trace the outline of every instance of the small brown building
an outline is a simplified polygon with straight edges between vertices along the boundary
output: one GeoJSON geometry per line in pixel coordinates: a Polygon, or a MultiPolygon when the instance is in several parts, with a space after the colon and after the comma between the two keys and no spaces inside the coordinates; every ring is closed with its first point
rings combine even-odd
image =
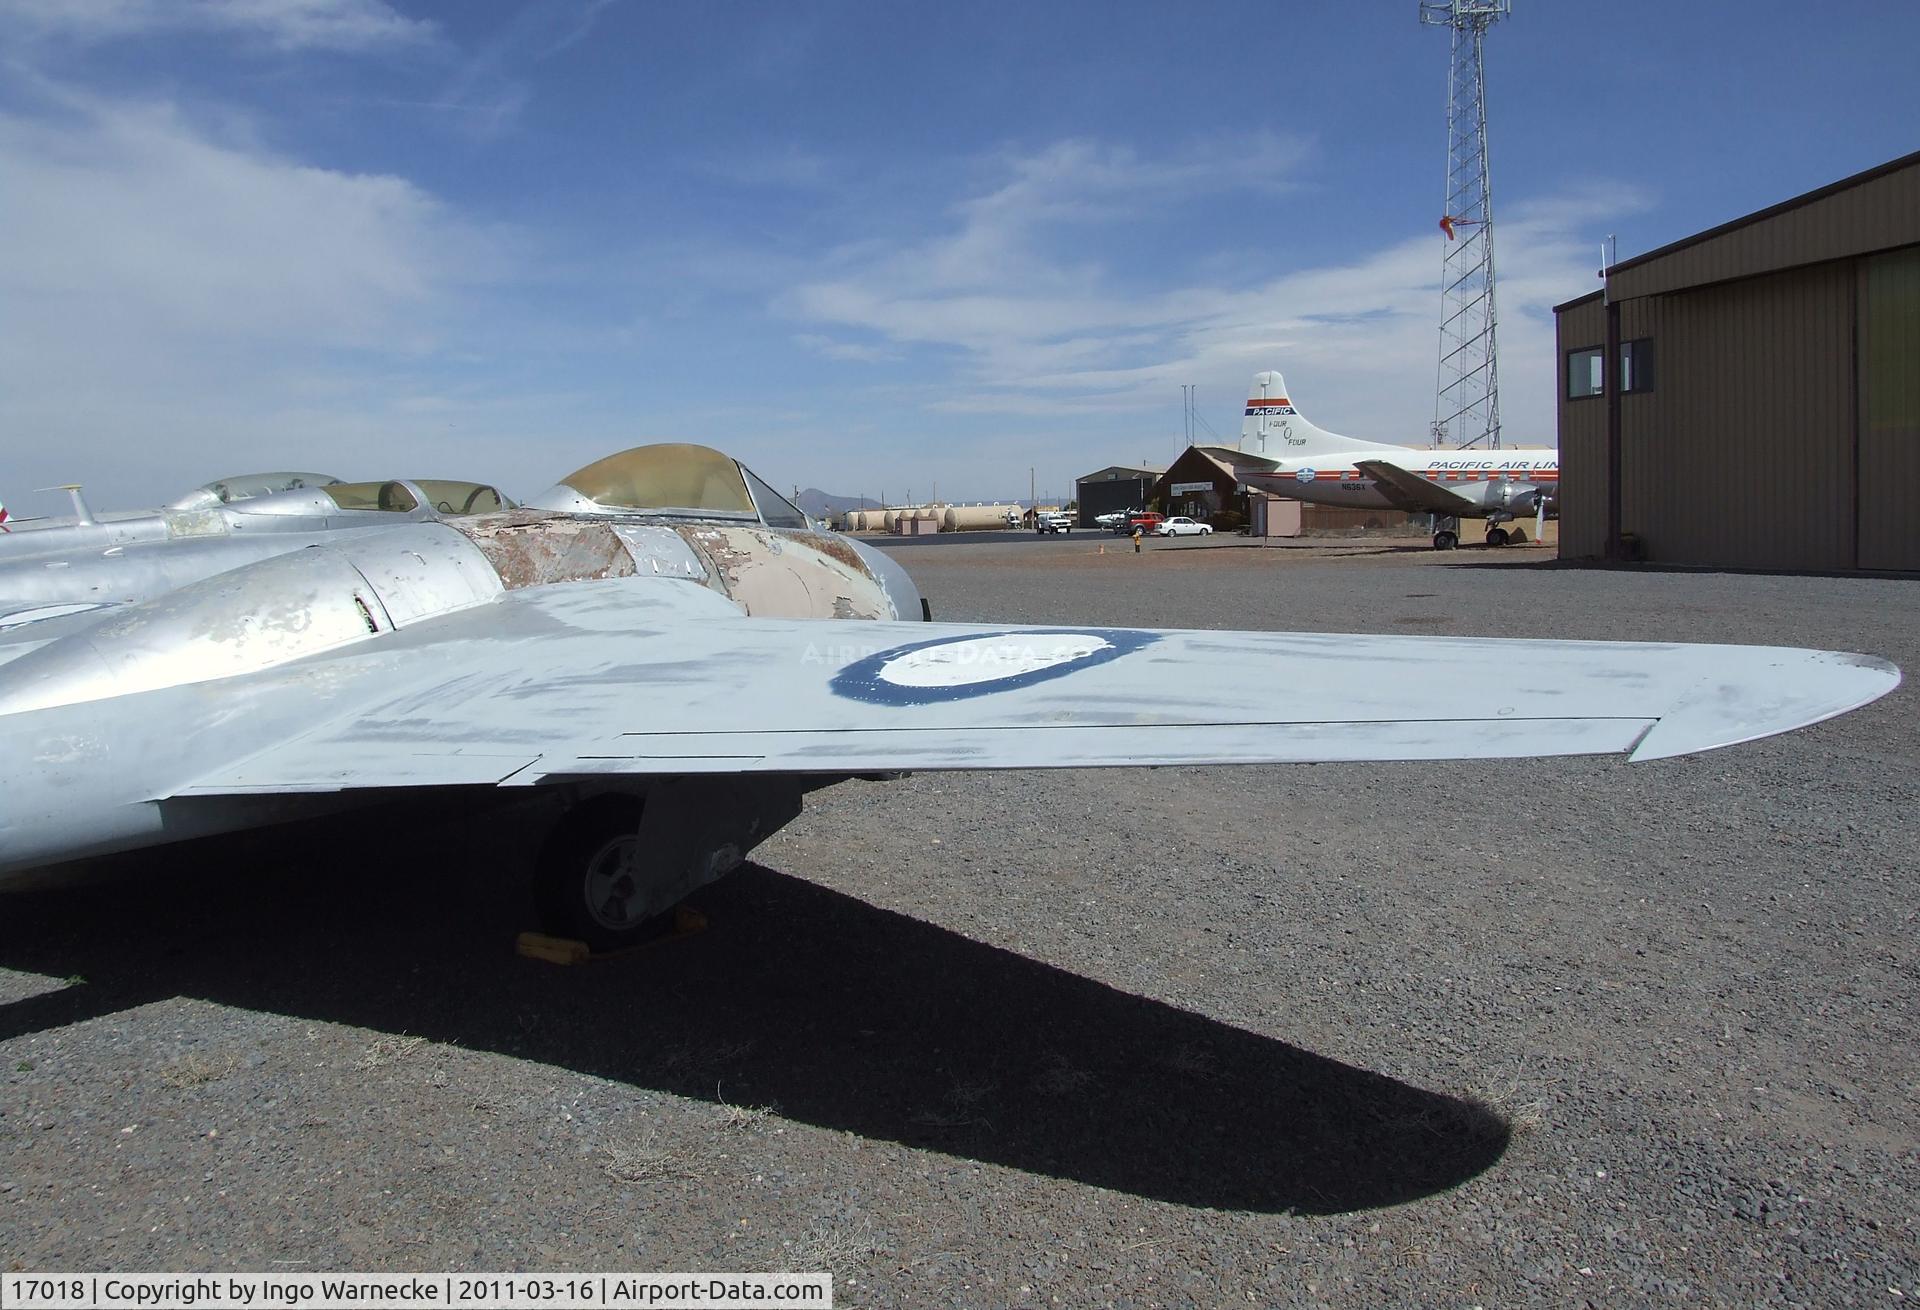
{"type": "Polygon", "coordinates": [[[1920,249],[1920,159],[1920,152],[1611,267],[1606,290],[1555,307],[1560,365],[1561,555],[1568,557],[1626,557],[1713,566],[1797,569],[1920,569],[1920,249]]]}
{"type": "Polygon", "coordinates": [[[1167,515],[1184,515],[1203,521],[1213,514],[1224,511],[1246,513],[1244,489],[1230,463],[1203,447],[1189,446],[1159,477],[1149,490],[1149,500],[1167,515]]]}

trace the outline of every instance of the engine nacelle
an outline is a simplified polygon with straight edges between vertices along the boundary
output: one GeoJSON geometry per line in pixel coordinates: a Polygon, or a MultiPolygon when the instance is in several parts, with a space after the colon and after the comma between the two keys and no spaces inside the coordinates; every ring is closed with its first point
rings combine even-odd
{"type": "Polygon", "coordinates": [[[491,601],[504,589],[483,554],[458,533],[438,523],[353,534],[341,542],[280,555],[193,583],[151,601],[114,611],[95,625],[51,642],[0,668],[0,715],[252,673],[362,641],[422,619],[491,601]]]}
{"type": "Polygon", "coordinates": [[[1507,480],[1494,484],[1490,489],[1490,503],[1510,511],[1517,517],[1534,516],[1542,499],[1550,499],[1550,493],[1536,484],[1522,481],[1507,480]]]}

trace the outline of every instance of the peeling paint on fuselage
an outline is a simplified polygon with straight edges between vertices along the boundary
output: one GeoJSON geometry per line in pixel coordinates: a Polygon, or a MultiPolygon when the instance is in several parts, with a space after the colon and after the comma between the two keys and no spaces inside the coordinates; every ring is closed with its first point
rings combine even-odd
{"type": "Polygon", "coordinates": [[[594,580],[633,575],[637,571],[633,557],[610,525],[600,522],[518,512],[457,525],[489,561],[507,590],[556,582],[594,580]]]}

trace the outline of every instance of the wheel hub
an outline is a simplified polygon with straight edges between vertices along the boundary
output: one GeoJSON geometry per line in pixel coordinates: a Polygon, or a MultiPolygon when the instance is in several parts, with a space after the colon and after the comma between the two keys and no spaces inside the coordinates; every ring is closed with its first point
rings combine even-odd
{"type": "Polygon", "coordinates": [[[640,844],[637,834],[623,834],[604,843],[587,863],[584,882],[586,909],[595,922],[610,930],[624,930],[636,923],[642,885],[637,866],[640,844]]]}

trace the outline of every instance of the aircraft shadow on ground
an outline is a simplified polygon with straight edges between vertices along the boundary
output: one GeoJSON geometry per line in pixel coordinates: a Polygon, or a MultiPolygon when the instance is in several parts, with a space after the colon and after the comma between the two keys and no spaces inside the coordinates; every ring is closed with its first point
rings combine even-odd
{"type": "Polygon", "coordinates": [[[1507,1146],[1508,1126],[1483,1106],[1406,1085],[1156,1001],[1149,1000],[753,864],[695,897],[713,918],[711,930],[614,960],[566,969],[510,955],[522,896],[493,866],[501,846],[423,841],[424,864],[384,856],[343,874],[324,860],[257,843],[203,843],[124,858],[107,884],[56,886],[0,896],[0,966],[86,982],[0,1007],[0,1039],[56,1027],[174,996],[400,1033],[530,1060],[687,1097],[769,1107],[794,1120],[1190,1206],[1329,1214],[1401,1203],[1463,1183],[1497,1162],[1507,1146]]]}

